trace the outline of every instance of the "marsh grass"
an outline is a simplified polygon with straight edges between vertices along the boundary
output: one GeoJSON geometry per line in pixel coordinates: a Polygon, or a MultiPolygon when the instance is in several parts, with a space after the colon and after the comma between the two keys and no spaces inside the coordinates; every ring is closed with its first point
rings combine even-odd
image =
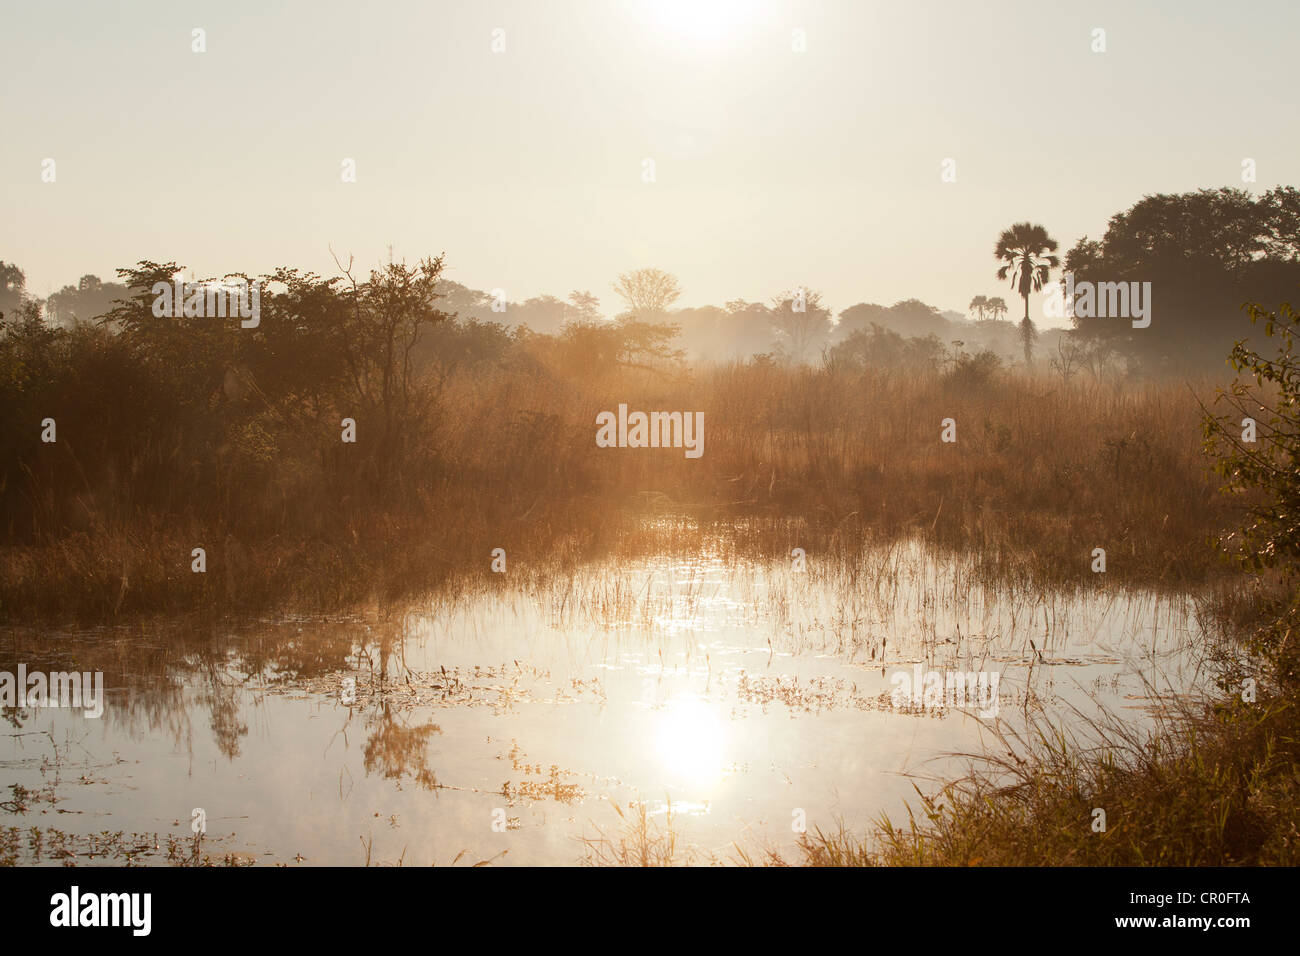
{"type": "Polygon", "coordinates": [[[584,851],[583,864],[590,866],[641,867],[662,867],[692,865],[713,861],[704,857],[699,849],[686,843],[681,834],[671,804],[667,804],[662,821],[654,819],[645,801],[633,801],[626,809],[616,802],[611,804],[619,822],[607,828],[596,826],[594,836],[580,838],[584,851]]]}
{"type": "Polygon", "coordinates": [[[511,572],[565,573],[588,561],[653,554],[693,554],[723,538],[732,553],[785,560],[795,546],[827,560],[855,558],[865,540],[916,536],[974,557],[989,576],[1032,578],[1053,586],[1086,581],[1093,547],[1106,548],[1108,581],[1170,587],[1199,585],[1224,575],[1206,542],[1238,515],[1208,474],[1195,395],[1185,384],[1069,382],[1006,374],[974,387],[956,388],[941,376],[736,364],[693,368],[671,375],[628,370],[576,378],[531,369],[453,376],[443,386],[426,435],[424,461],[380,494],[350,469],[348,456],[325,444],[338,435],[282,441],[269,462],[249,472],[232,453],[223,496],[194,497],[179,485],[157,502],[123,482],[74,488],[55,477],[63,459],[29,470],[35,532],[0,543],[0,618],[105,620],[150,613],[242,614],[276,607],[311,612],[384,605],[488,579],[491,549],[505,547],[511,572]],[[597,449],[594,416],[623,402],[634,408],[699,410],[705,412],[705,455],[690,461],[677,449],[597,449]],[[959,424],[956,444],[939,442],[940,421],[951,416],[959,424]],[[189,569],[194,546],[207,550],[206,574],[189,569]]]}
{"type": "Polygon", "coordinates": [[[1296,709],[1285,696],[1275,693],[1252,704],[1165,697],[1166,711],[1155,731],[1139,730],[1132,722],[1105,710],[1078,715],[1070,730],[1038,717],[1017,733],[1001,726],[989,750],[971,758],[971,772],[934,790],[916,786],[916,796],[901,823],[882,816],[871,833],[853,833],[842,825],[832,832],[815,831],[800,842],[801,864],[816,866],[1172,866],[1293,865],[1300,861],[1300,750],[1296,709]],[[1105,812],[1105,831],[1094,828],[1098,808],[1105,812]]]}
{"type": "Polygon", "coordinates": [[[1300,655],[1291,636],[1300,631],[1284,576],[1265,573],[1242,588],[1219,588],[1200,598],[1198,616],[1206,625],[1207,643],[1200,649],[1202,662],[1219,686],[1218,694],[1184,695],[1146,683],[1146,693],[1156,705],[1154,726],[1146,727],[1100,705],[1085,713],[1074,707],[1067,724],[1029,711],[1019,731],[1000,723],[989,746],[978,754],[967,754],[969,773],[917,792],[904,822],[882,816],[869,833],[853,833],[842,825],[827,833],[818,831],[802,840],[800,863],[817,866],[1037,866],[1170,866],[1297,865],[1300,861],[1300,717],[1295,704],[1300,655]],[[1093,826],[1097,809],[1105,811],[1105,830],[1093,826]],[[1255,684],[1255,699],[1245,697],[1246,677],[1255,684]]]}

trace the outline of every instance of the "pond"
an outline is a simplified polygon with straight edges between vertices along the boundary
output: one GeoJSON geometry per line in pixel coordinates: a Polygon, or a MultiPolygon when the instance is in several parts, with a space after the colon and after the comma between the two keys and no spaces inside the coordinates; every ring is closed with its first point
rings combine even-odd
{"type": "Polygon", "coordinates": [[[1192,694],[1206,686],[1202,633],[1191,597],[1117,589],[1098,574],[1095,589],[1064,593],[985,580],[974,560],[936,552],[915,541],[870,547],[852,564],[754,562],[705,547],[699,554],[587,565],[572,573],[528,578],[515,571],[382,617],[268,620],[222,630],[155,623],[68,633],[11,628],[0,641],[0,669],[103,671],[105,712],[98,719],[68,708],[6,708],[0,734],[0,854],[29,864],[214,861],[299,865],[509,865],[608,862],[639,842],[638,827],[660,842],[671,832],[676,862],[729,863],[774,852],[794,861],[800,830],[866,829],[884,813],[899,817],[915,790],[962,773],[966,754],[996,746],[995,728],[1019,728],[1030,716],[1081,726],[1103,709],[1139,727],[1152,724],[1164,694],[1192,694]]]}

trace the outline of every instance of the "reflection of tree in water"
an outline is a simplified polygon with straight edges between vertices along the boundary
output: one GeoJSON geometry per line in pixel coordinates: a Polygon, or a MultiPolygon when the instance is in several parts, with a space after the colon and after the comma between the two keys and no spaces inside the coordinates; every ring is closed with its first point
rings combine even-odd
{"type": "MultiPolygon", "coordinates": [[[[103,675],[103,720],[113,725],[114,730],[136,738],[166,732],[178,743],[186,740],[189,726],[184,700],[184,686],[175,671],[187,652],[175,642],[161,640],[144,628],[127,632],[83,632],[67,634],[16,628],[6,630],[6,638],[13,642],[6,655],[0,652],[0,671],[16,674],[20,660],[30,673],[76,672],[103,675]]],[[[0,718],[19,728],[39,711],[6,707],[0,714],[0,718]]],[[[88,694],[92,685],[85,685],[88,694]]]]}
{"type": "Polygon", "coordinates": [[[241,662],[250,675],[256,674],[267,683],[284,684],[309,679],[336,671],[344,665],[354,646],[364,640],[365,632],[362,625],[352,621],[342,622],[325,620],[288,623],[272,627],[261,626],[244,635],[238,647],[241,662]]]}
{"type": "Polygon", "coordinates": [[[240,718],[241,682],[231,682],[222,670],[209,661],[207,665],[208,677],[206,690],[201,699],[209,709],[211,729],[220,752],[230,760],[240,755],[240,740],[248,731],[248,726],[240,718]]]}
{"type": "MultiPolygon", "coordinates": [[[[191,716],[197,705],[209,711],[211,729],[220,752],[230,760],[238,757],[248,726],[241,719],[241,694],[246,687],[291,685],[347,667],[352,654],[369,662],[373,673],[382,684],[395,666],[402,671],[403,623],[367,626],[359,621],[325,619],[253,624],[232,630],[216,625],[147,624],[117,631],[52,634],[32,628],[7,628],[9,646],[0,651],[0,669],[16,673],[19,660],[31,671],[103,672],[105,717],[116,731],[135,738],[165,734],[188,751],[192,744],[191,716]]],[[[0,708],[0,721],[22,731],[35,712],[16,708],[0,708]]]]}
{"type": "Polygon", "coordinates": [[[427,743],[430,737],[442,731],[436,724],[429,723],[409,728],[395,718],[389,705],[382,704],[368,723],[373,729],[367,741],[364,752],[364,766],[367,774],[377,772],[387,779],[400,779],[408,775],[425,789],[435,789],[438,785],[435,773],[428,765],[427,743]]]}
{"type": "Polygon", "coordinates": [[[353,646],[353,636],[360,628],[355,623],[324,622],[289,624],[276,627],[260,627],[222,642],[212,641],[199,648],[195,657],[196,669],[206,676],[206,692],[201,698],[210,711],[211,725],[218,746],[223,755],[231,759],[240,756],[240,740],[248,731],[248,727],[240,718],[241,689],[252,681],[268,684],[291,684],[304,677],[335,670],[344,662],[353,646]]]}

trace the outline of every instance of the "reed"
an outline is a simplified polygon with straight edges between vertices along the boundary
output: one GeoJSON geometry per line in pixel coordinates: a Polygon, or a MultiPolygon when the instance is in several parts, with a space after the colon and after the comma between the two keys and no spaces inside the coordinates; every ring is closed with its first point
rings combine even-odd
{"type": "Polygon", "coordinates": [[[189,436],[157,434],[142,426],[127,457],[88,445],[75,415],[60,420],[60,444],[40,447],[21,488],[6,488],[10,532],[0,541],[0,618],[105,620],[150,613],[241,614],[276,608],[310,612],[398,601],[476,580],[489,573],[491,549],[505,548],[512,569],[559,571],[605,556],[692,551],[724,529],[737,553],[785,559],[794,546],[820,556],[859,554],[862,541],[916,537],[975,556],[987,572],[1067,585],[1088,579],[1092,549],[1105,548],[1110,578],[1140,585],[1186,587],[1217,580],[1224,573],[1207,541],[1237,520],[1236,505],[1217,494],[1201,444],[1199,395],[1209,395],[1211,384],[1062,381],[1008,373],[965,386],[936,371],[913,375],[871,369],[788,367],[759,362],[586,373],[515,359],[463,370],[444,379],[402,468],[380,488],[326,417],[311,427],[258,432],[259,458],[250,457],[248,429],[210,451],[212,473],[189,486],[183,481],[189,436]],[[706,452],[690,460],[678,449],[597,448],[595,415],[621,403],[637,408],[703,411],[706,452]],[[207,550],[207,573],[191,573],[194,547],[207,550]],[[957,442],[940,442],[940,422],[956,421],[957,442]]]}

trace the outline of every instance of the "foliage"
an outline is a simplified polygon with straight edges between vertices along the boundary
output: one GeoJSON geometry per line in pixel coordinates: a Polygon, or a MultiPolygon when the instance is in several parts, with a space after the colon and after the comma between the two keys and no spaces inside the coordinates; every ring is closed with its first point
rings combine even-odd
{"type": "Polygon", "coordinates": [[[1245,190],[1225,188],[1149,196],[1111,218],[1102,240],[1081,239],[1065,256],[1065,270],[1079,282],[1149,282],[1153,302],[1151,327],[1136,330],[1125,317],[1075,316],[1074,326],[1090,340],[1105,339],[1146,372],[1177,371],[1218,366],[1235,342],[1249,336],[1250,328],[1241,315],[1246,301],[1280,302],[1300,284],[1300,193],[1293,187],[1278,187],[1257,198],[1245,190]]]}
{"type": "Polygon", "coordinates": [[[1248,497],[1246,524],[1238,536],[1234,534],[1228,541],[1238,556],[1251,567],[1294,569],[1300,559],[1300,355],[1296,351],[1297,332],[1300,327],[1300,313],[1287,303],[1274,312],[1254,303],[1248,309],[1252,321],[1261,325],[1266,336],[1277,339],[1277,353],[1269,358],[1240,341],[1234,348],[1230,360],[1234,369],[1248,376],[1219,391],[1218,401],[1231,407],[1232,412],[1206,418],[1207,451],[1217,455],[1216,466],[1230,494],[1248,497]],[[1256,423],[1254,441],[1247,439],[1247,417],[1256,423]]]}

